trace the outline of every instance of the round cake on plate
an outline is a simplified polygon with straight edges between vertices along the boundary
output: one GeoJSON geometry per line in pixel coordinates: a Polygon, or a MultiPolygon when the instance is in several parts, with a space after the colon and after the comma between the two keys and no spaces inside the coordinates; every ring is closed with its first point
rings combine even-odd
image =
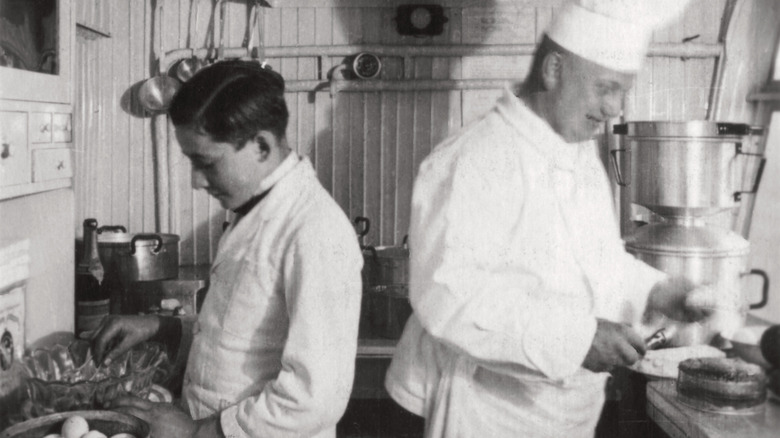
{"type": "Polygon", "coordinates": [[[743,361],[737,358],[696,358],[682,361],[679,366],[679,372],[677,380],[677,390],[680,400],[687,405],[697,409],[722,413],[746,414],[762,412],[767,396],[767,377],[763,370],[760,366],[743,361]]]}

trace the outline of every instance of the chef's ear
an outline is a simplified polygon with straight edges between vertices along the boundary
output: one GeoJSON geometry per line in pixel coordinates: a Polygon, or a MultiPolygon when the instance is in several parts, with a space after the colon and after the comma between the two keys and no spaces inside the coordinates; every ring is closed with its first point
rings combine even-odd
{"type": "Polygon", "coordinates": [[[269,131],[263,131],[259,132],[255,137],[255,141],[257,145],[259,157],[259,161],[262,162],[266,161],[270,155],[272,148],[278,147],[278,141],[274,135],[269,131]]]}
{"type": "Polygon", "coordinates": [[[542,79],[545,89],[549,91],[557,88],[560,82],[562,69],[562,54],[558,52],[552,51],[545,56],[542,66],[542,79]]]}

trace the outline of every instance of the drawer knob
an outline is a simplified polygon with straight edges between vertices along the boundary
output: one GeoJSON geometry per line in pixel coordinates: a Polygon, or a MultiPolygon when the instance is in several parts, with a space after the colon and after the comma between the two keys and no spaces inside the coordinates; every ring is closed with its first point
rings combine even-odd
{"type": "Polygon", "coordinates": [[[64,161],[59,161],[59,162],[56,168],[59,170],[64,169],[65,165],[64,166],[64,161]]]}
{"type": "Polygon", "coordinates": [[[2,143],[2,151],[0,151],[0,159],[4,159],[8,158],[11,154],[10,153],[10,144],[8,143],[2,143]]]}

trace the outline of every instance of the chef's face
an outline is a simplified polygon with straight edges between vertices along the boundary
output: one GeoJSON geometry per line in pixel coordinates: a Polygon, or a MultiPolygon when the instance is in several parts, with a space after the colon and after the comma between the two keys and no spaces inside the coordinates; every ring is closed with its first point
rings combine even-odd
{"type": "Polygon", "coordinates": [[[239,207],[252,197],[260,181],[265,175],[257,142],[253,139],[239,149],[234,143],[214,141],[209,135],[205,135],[190,127],[176,127],[176,136],[184,154],[190,159],[192,166],[192,175],[191,184],[194,189],[204,189],[212,196],[218,200],[223,208],[232,209],[239,207]]]}
{"type": "Polygon", "coordinates": [[[611,70],[572,54],[553,54],[561,57],[559,82],[553,92],[555,96],[551,125],[566,142],[581,142],[592,138],[604,124],[606,120],[620,115],[625,94],[633,85],[635,74],[611,70]]]}

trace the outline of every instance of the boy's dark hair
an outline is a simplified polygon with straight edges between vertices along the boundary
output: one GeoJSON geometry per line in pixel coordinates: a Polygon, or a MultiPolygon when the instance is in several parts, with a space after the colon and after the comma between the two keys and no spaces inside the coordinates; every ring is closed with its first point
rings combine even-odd
{"type": "Polygon", "coordinates": [[[279,138],[284,138],[289,116],[284,96],[284,81],[281,75],[253,61],[229,60],[218,62],[201,70],[186,82],[175,95],[169,109],[169,115],[174,126],[191,126],[196,130],[210,136],[214,141],[234,143],[240,148],[261,130],[270,131],[279,138]]]}

